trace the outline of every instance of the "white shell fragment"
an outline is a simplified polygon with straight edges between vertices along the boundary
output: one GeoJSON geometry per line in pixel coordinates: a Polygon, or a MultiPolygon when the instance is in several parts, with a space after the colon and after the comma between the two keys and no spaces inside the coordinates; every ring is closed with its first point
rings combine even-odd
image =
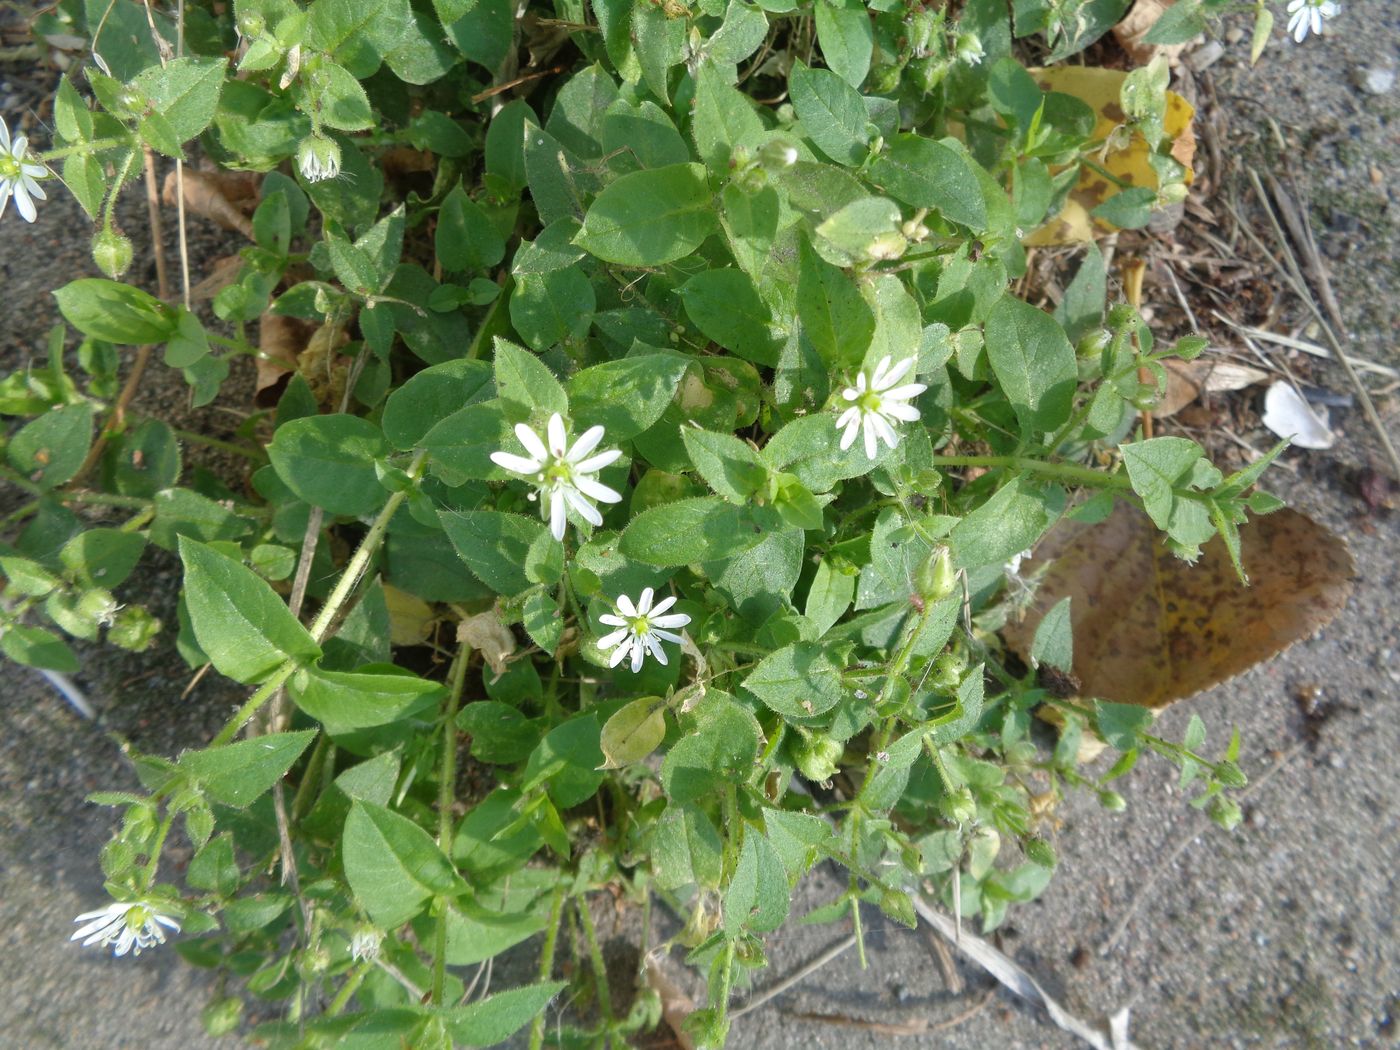
{"type": "Polygon", "coordinates": [[[1266,391],[1262,423],[1278,437],[1289,438],[1295,446],[1317,450],[1330,449],[1335,444],[1336,436],[1329,428],[1324,409],[1316,412],[1288,382],[1277,381],[1266,391]]]}

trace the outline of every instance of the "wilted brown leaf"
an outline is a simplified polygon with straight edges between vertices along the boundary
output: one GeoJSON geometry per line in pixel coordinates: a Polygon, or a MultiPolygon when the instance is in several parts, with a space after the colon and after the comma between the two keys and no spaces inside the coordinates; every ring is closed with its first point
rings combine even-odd
{"type": "MultiPolygon", "coordinates": [[[[1113,131],[1125,120],[1120,100],[1126,72],[1094,67],[1065,66],[1056,68],[1031,70],[1042,89],[1070,94],[1088,104],[1098,116],[1092,139],[1106,146],[1113,131]]],[[[1119,186],[1086,166],[1061,211],[1024,240],[1027,245],[1038,246],[1083,243],[1117,228],[1090,215],[1093,209],[1118,192],[1119,186]]],[[[1149,149],[1145,138],[1135,133],[1126,145],[1095,155],[1096,162],[1127,186],[1157,189],[1159,180],[1149,164],[1149,149]]],[[[1176,92],[1168,91],[1164,130],[1172,142],[1170,154],[1187,169],[1185,183],[1192,184],[1195,141],[1192,125],[1195,109],[1176,92]]]]}
{"type": "Polygon", "coordinates": [[[1172,416],[1191,403],[1203,393],[1218,393],[1243,389],[1268,378],[1270,374],[1260,369],[1211,358],[1199,358],[1190,362],[1177,359],[1168,359],[1162,362],[1167,374],[1166,391],[1161,402],[1153,408],[1153,414],[1160,418],[1172,416]]]}
{"type": "Polygon", "coordinates": [[[1027,577],[1049,563],[1029,612],[1003,632],[1009,647],[1027,660],[1039,619],[1061,598],[1070,597],[1075,673],[1086,696],[1159,708],[1225,681],[1266,660],[1326,625],[1343,609],[1351,591],[1355,565],[1344,541],[1305,515],[1286,509],[1252,520],[1240,529],[1242,562],[1251,579],[1250,587],[1241,586],[1221,540],[1211,540],[1194,566],[1175,558],[1165,547],[1160,533],[1142,511],[1122,502],[1106,522],[1090,526],[1067,521],[1051,532],[1020,570],[1027,577]]]}
{"type": "MultiPolygon", "coordinates": [[[[189,212],[211,220],[222,227],[239,233],[251,240],[253,236],[252,225],[247,215],[238,207],[236,202],[248,202],[251,206],[256,204],[256,176],[252,173],[234,173],[204,172],[185,168],[182,175],[185,206],[189,212]]],[[[165,204],[176,205],[176,172],[171,170],[164,181],[162,196],[165,204]]]]}
{"type": "Polygon", "coordinates": [[[230,286],[237,280],[243,264],[241,256],[235,254],[221,257],[212,263],[206,276],[193,286],[190,290],[191,299],[196,302],[210,300],[225,288],[230,286]]]}
{"type": "Polygon", "coordinates": [[[1138,0],[1113,30],[1113,35],[1135,66],[1146,65],[1160,54],[1165,55],[1170,65],[1175,67],[1188,43],[1169,45],[1156,45],[1146,43],[1144,38],[1175,0],[1138,0]]]}
{"type": "Polygon", "coordinates": [[[516,640],[509,627],[502,622],[497,611],[493,609],[468,617],[458,625],[457,640],[480,652],[494,674],[498,676],[505,671],[510,657],[516,649],[516,640]]]}

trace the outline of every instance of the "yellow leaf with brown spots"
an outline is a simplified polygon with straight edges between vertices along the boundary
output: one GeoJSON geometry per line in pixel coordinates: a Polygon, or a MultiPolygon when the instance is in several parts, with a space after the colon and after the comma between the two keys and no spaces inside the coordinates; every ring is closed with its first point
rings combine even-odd
{"type": "MultiPolygon", "coordinates": [[[[1090,212],[1119,191],[1120,187],[1085,165],[1062,210],[1024,240],[1028,247],[1083,243],[1115,231],[1116,227],[1092,216],[1090,212]]],[[[1070,66],[1030,71],[1042,89],[1072,95],[1089,105],[1098,116],[1092,139],[1102,147],[1126,118],[1119,101],[1126,72],[1099,68],[1070,66]]],[[[1134,133],[1125,145],[1092,156],[1095,163],[1133,187],[1158,189],[1158,180],[1148,161],[1149,147],[1142,135],[1134,133]]],[[[1168,90],[1164,129],[1171,142],[1170,155],[1186,168],[1185,184],[1192,184],[1195,140],[1192,124],[1195,108],[1177,93],[1168,90]]]]}
{"type": "Polygon", "coordinates": [[[1225,681],[1270,658],[1328,624],[1344,607],[1351,592],[1356,566],[1343,540],[1305,515],[1285,508],[1240,526],[1241,558],[1251,583],[1242,587],[1219,537],[1208,543],[1194,566],[1174,557],[1145,513],[1122,502],[1105,522],[1092,526],[1067,520],[1050,533],[1019,571],[1028,578],[1045,566],[1031,609],[1003,632],[1008,646],[1027,662],[1039,620],[1060,600],[1069,596],[1073,638],[1073,670],[1083,696],[1160,708],[1225,681]]]}

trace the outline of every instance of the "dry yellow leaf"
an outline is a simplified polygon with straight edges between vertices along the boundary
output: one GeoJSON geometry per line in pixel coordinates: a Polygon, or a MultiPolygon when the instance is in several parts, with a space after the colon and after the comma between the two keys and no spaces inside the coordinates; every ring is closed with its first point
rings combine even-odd
{"type": "Polygon", "coordinates": [[[1022,563],[1023,576],[1049,563],[1029,612],[1003,631],[1009,648],[1028,660],[1037,623],[1056,602],[1070,596],[1074,672],[1083,696],[1160,708],[1225,681],[1266,660],[1326,625],[1343,609],[1351,592],[1355,565],[1344,541],[1305,515],[1286,509],[1254,519],[1240,528],[1242,561],[1252,583],[1242,587],[1219,538],[1208,543],[1194,566],[1173,557],[1145,513],[1122,502],[1105,522],[1093,526],[1065,521],[1038,546],[1034,561],[1022,563]]]}
{"type": "Polygon", "coordinates": [[[394,646],[410,646],[423,644],[431,636],[434,623],[436,619],[431,606],[425,601],[387,583],[382,586],[390,623],[390,639],[394,646]]]}
{"type": "MultiPolygon", "coordinates": [[[[1126,72],[1099,68],[1068,66],[1030,71],[1043,89],[1071,95],[1088,104],[1098,116],[1092,139],[1102,146],[1126,118],[1119,101],[1126,72]]],[[[1083,243],[1115,231],[1116,227],[1093,217],[1090,212],[1121,188],[1086,166],[1061,211],[1024,240],[1029,247],[1083,243]]],[[[1149,147],[1141,135],[1134,134],[1126,145],[1095,156],[1095,163],[1133,187],[1158,188],[1158,180],[1148,161],[1149,147]]],[[[1171,156],[1186,168],[1185,184],[1192,183],[1195,140],[1192,124],[1195,109],[1179,95],[1168,90],[1164,129],[1172,141],[1171,156]]]]}

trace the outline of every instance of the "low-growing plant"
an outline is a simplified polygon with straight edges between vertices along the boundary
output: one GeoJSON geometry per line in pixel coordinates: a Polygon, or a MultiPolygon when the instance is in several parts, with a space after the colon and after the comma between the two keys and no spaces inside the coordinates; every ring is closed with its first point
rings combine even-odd
{"type": "MultiPolygon", "coordinates": [[[[195,965],[227,968],[286,1018],[256,1030],[267,1046],[489,1045],[533,1022],[531,1045],[603,1045],[657,1024],[660,1004],[643,983],[631,1012],[615,1011],[589,903],[605,890],[674,911],[684,928],[670,940],[708,980],[708,1001],[685,1022],[699,1046],[724,1044],[732,993],[764,964],[764,936],[788,922],[792,887],[822,860],[849,873],[846,891],[807,920],[860,922],[862,901],[913,925],[912,893],[925,892],[987,930],[1046,889],[1056,860],[1045,830],[1063,790],[1083,787],[1117,810],[1112,783],[1146,749],[1174,761],[1219,824],[1236,822],[1237,736],[1220,759],[1205,757],[1200,720],[1179,744],[1153,734],[1149,708],[1068,698],[1037,668],[1072,668],[1068,610],[1046,616],[1023,662],[997,636],[1035,590],[1019,561],[1059,520],[1100,521],[1124,500],[1144,509],[1172,552],[1189,561],[1217,534],[1237,553],[1239,523],[1278,504],[1251,487],[1268,460],[1226,478],[1190,439],[1143,436],[1138,421],[1165,383],[1164,359],[1201,353],[1198,337],[1159,347],[1133,305],[1107,302],[1104,258],[1090,246],[1053,314],[1018,298],[1030,236],[1097,178],[1099,225],[1134,228],[1186,194],[1191,171],[1168,127],[1167,71],[1161,61],[1121,78],[1105,135],[1097,107],[1026,70],[1080,53],[1119,19],[1127,0],[997,0],[944,5],[846,0],[571,0],[513,5],[501,0],[266,0],[152,5],[63,1],[36,18],[39,34],[88,39],[94,65],[61,81],[47,153],[6,132],[0,186],[28,219],[54,172],[96,223],[92,257],[105,276],[65,284],[47,359],[0,382],[0,412],[29,419],[8,437],[4,478],[29,497],[7,520],[2,650],[11,660],[60,673],[78,668],[65,636],[138,650],[171,641],[185,662],[249,686],[247,701],[208,745],[171,758],[131,752],[144,790],[94,796],[122,814],[101,861],[114,904],[83,916],[77,938],[137,953],[179,930],[177,950],[195,965]],[[209,173],[184,167],[195,145],[220,170],[260,173],[248,240],[207,307],[116,281],[134,256],[114,209],[149,151],[173,160],[180,202],[237,212],[209,173]],[[247,412],[232,441],[215,440],[247,473],[184,469],[181,441],[211,441],[136,410],[119,384],[123,345],[184,371],[195,407],[214,402],[231,371],[257,368],[275,407],[247,412]],[[179,555],[184,569],[177,623],[161,624],[123,589],[149,547],[179,555]],[[537,983],[476,1000],[468,969],[541,934],[537,983]],[[542,1025],[566,941],[587,964],[564,1024],[542,1025]],[[1100,775],[1079,762],[1090,736],[1120,754],[1100,775]],[[181,879],[161,860],[174,832],[194,850],[181,879]],[[1114,174],[1105,155],[1131,147],[1147,175],[1114,174]],[[1059,743],[1037,742],[1035,709],[1057,712],[1059,743]]],[[[1162,34],[1171,38],[1223,5],[1181,0],[1162,34]]],[[[238,1028],[243,1000],[230,996],[205,1012],[211,1033],[238,1028]]]]}

